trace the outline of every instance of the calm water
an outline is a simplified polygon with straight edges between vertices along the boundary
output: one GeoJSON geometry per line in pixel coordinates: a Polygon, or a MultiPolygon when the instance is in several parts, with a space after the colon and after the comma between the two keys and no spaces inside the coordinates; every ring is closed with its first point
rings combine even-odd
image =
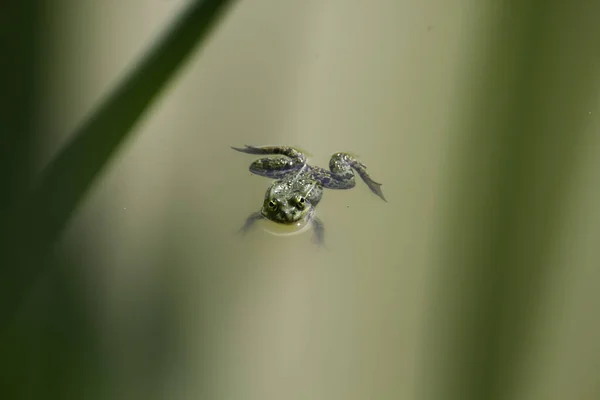
{"type": "MultiPolygon", "coordinates": [[[[418,399],[429,341],[432,307],[446,225],[447,200],[453,197],[455,148],[464,138],[460,123],[465,107],[473,103],[460,88],[471,87],[468,72],[481,54],[466,55],[480,40],[482,22],[459,9],[472,9],[472,3],[464,0],[462,8],[445,2],[383,1],[373,8],[340,0],[292,2],[264,0],[240,4],[220,27],[209,44],[191,60],[145,118],[88,199],[64,241],[87,249],[78,255],[96,289],[98,331],[105,353],[112,398],[164,398],[263,399],[418,399]],[[283,144],[297,146],[310,152],[309,163],[327,167],[330,155],[340,150],[357,154],[375,180],[382,183],[388,203],[381,202],[360,179],[351,191],[326,190],[317,212],[325,224],[326,250],[312,245],[310,229],[295,235],[275,235],[258,226],[243,238],[235,234],[249,214],[259,209],[270,180],[249,174],[248,167],[255,157],[231,151],[230,147],[245,145],[283,144]],[[145,372],[148,356],[159,359],[158,379],[145,372]]],[[[44,120],[55,138],[44,144],[47,157],[58,148],[63,137],[121,75],[184,2],[106,0],[102,2],[61,2],[62,9],[46,17],[55,34],[46,37],[49,53],[62,55],[46,59],[44,120]]],[[[585,281],[594,252],[573,273],[572,291],[585,281]]],[[[555,327],[557,346],[570,342],[555,327]]],[[[532,388],[543,387],[544,378],[533,379],[532,388]]],[[[568,389],[577,381],[564,378],[562,382],[568,389]]],[[[531,389],[530,399],[544,390],[531,389]]],[[[563,370],[549,369],[545,378],[563,370]]],[[[588,301],[572,301],[571,308],[588,301]]],[[[593,362],[582,355],[580,363],[593,362]]]]}

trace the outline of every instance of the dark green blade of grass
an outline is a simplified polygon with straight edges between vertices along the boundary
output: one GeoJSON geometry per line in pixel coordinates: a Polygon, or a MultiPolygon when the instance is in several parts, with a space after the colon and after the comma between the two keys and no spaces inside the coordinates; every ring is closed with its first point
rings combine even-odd
{"type": "Polygon", "coordinates": [[[17,209],[3,210],[3,225],[0,230],[3,252],[0,256],[0,326],[14,315],[38,276],[45,268],[45,258],[49,255],[53,245],[94,182],[127,137],[136,123],[189,56],[197,45],[207,38],[218,19],[236,0],[199,0],[190,4],[170,26],[168,30],[152,47],[145,56],[72,135],[70,141],[43,171],[32,191],[19,201],[17,209]]]}
{"type": "Polygon", "coordinates": [[[87,119],[73,136],[72,140],[44,171],[41,179],[33,195],[34,207],[39,210],[48,209],[43,214],[44,230],[43,236],[50,240],[55,239],[67,222],[102,169],[127,137],[132,128],[191,53],[195,46],[209,35],[210,29],[226,6],[234,2],[229,0],[200,0],[191,4],[173,24],[169,31],[154,47],[133,71],[92,115],[87,119]]]}
{"type": "MultiPolygon", "coordinates": [[[[36,81],[35,77],[36,53],[36,18],[37,0],[20,1],[16,0],[7,0],[0,5],[0,231],[5,224],[4,217],[7,210],[12,209],[29,187],[29,178],[31,174],[30,150],[34,132],[32,115],[35,115],[35,107],[36,81]]],[[[0,253],[2,247],[0,242],[0,253]]]]}

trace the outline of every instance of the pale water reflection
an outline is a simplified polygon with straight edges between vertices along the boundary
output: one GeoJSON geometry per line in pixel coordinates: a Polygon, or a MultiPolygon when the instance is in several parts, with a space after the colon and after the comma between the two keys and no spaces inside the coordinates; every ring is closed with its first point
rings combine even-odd
{"type": "MultiPolygon", "coordinates": [[[[423,357],[444,334],[442,328],[432,340],[426,321],[431,315],[432,285],[448,262],[440,256],[440,237],[445,233],[445,205],[454,194],[453,158],[464,138],[462,121],[471,102],[469,89],[486,74],[472,76],[473,65],[484,61],[483,33],[491,18],[477,13],[494,9],[493,2],[393,0],[372,3],[342,0],[286,2],[277,0],[240,1],[209,42],[188,64],[137,128],[138,132],[111,164],[80,211],[64,242],[74,248],[88,278],[96,309],[97,333],[102,339],[105,370],[115,398],[310,400],[419,399],[421,385],[432,378],[423,357]],[[325,190],[315,214],[324,222],[326,252],[313,243],[311,225],[285,226],[261,219],[244,237],[236,234],[248,215],[259,210],[271,180],[249,173],[250,157],[239,157],[229,146],[244,144],[284,144],[308,150],[310,164],[327,167],[331,154],[341,151],[359,155],[374,180],[381,183],[388,203],[381,202],[359,178],[352,190],[325,190]],[[156,318],[158,299],[174,305],[168,309],[169,323],[155,323],[166,330],[163,348],[154,345],[155,324],[141,325],[136,318],[156,318]],[[160,379],[147,377],[145,368],[159,349],[170,356],[160,379]]],[[[91,1],[61,0],[51,16],[55,33],[44,39],[49,42],[44,97],[48,105],[46,123],[50,154],[63,140],[56,132],[68,132],[186,1],[91,1]]],[[[458,271],[449,271],[451,279],[469,281],[458,271]]],[[[467,229],[460,220],[451,228],[460,233],[467,229]]],[[[569,389],[578,383],[575,377],[562,383],[569,389]]],[[[460,317],[441,327],[461,326],[460,317]]],[[[543,387],[548,377],[541,372],[538,387],[543,387]]],[[[486,172],[489,165],[483,163],[472,169],[486,172]]],[[[488,121],[480,133],[484,146],[488,121]]],[[[555,376],[566,376],[556,367],[555,376]]]]}
{"type": "Polygon", "coordinates": [[[309,221],[300,221],[294,224],[287,225],[279,224],[266,220],[260,220],[256,225],[266,232],[275,236],[289,237],[291,236],[300,235],[308,231],[313,229],[309,221]]]}

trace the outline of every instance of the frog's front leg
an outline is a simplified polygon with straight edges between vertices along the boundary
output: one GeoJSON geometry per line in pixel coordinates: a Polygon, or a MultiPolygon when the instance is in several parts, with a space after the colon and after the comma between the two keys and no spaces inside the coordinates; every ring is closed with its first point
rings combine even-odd
{"type": "Polygon", "coordinates": [[[381,184],[371,179],[366,170],[366,166],[351,155],[339,152],[333,155],[330,160],[330,173],[322,169],[316,173],[316,178],[322,183],[324,187],[332,189],[349,189],[355,187],[355,179],[353,170],[356,170],[360,176],[374,194],[378,196],[383,200],[387,202],[381,189],[381,184]]]}
{"type": "Polygon", "coordinates": [[[312,216],[311,222],[314,232],[313,241],[320,246],[324,246],[324,225],[322,221],[317,217],[312,216]]]}
{"type": "Polygon", "coordinates": [[[296,149],[288,146],[270,146],[256,147],[247,145],[243,148],[232,147],[233,150],[249,154],[277,155],[281,157],[269,157],[258,159],[251,164],[249,169],[254,174],[274,179],[278,179],[292,171],[301,169],[306,163],[306,159],[305,155],[296,149]]]}
{"type": "Polygon", "coordinates": [[[250,215],[246,220],[243,226],[240,228],[239,233],[244,234],[248,232],[250,228],[254,225],[255,222],[264,218],[265,218],[262,214],[261,212],[255,212],[250,215]]]}

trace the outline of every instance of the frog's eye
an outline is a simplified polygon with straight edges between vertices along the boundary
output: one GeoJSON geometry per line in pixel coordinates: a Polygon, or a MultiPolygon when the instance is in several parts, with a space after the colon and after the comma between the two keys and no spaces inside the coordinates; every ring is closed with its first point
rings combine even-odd
{"type": "Polygon", "coordinates": [[[277,203],[272,200],[270,200],[268,204],[268,207],[272,209],[275,209],[277,207],[277,203]]]}
{"type": "Polygon", "coordinates": [[[304,207],[306,203],[306,201],[304,197],[300,196],[301,197],[298,197],[297,201],[298,205],[300,208],[304,208],[304,207]]]}

